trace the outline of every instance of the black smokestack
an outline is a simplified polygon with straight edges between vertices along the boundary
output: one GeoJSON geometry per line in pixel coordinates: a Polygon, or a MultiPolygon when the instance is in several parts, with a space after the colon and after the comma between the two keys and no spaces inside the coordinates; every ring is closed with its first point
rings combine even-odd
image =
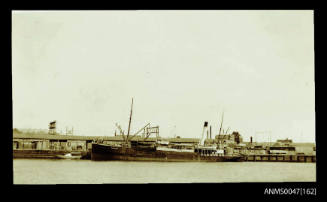
{"type": "Polygon", "coordinates": [[[252,135],[250,138],[250,143],[254,142],[253,141],[252,135]]]}

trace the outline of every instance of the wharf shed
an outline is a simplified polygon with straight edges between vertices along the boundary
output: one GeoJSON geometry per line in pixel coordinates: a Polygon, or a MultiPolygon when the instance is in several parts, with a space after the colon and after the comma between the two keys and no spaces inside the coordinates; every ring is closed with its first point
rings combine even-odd
{"type": "MultiPolygon", "coordinates": [[[[123,136],[81,136],[73,135],[53,134],[49,134],[45,132],[33,133],[25,133],[13,131],[13,150],[54,150],[77,151],[86,151],[91,150],[92,142],[96,142],[100,141],[104,143],[111,144],[118,143],[124,141],[123,136]]],[[[196,138],[158,138],[163,140],[167,140],[173,144],[197,144],[200,140],[196,138]]],[[[150,137],[145,140],[140,136],[135,136],[132,140],[137,141],[156,142],[157,138],[150,137]]]]}

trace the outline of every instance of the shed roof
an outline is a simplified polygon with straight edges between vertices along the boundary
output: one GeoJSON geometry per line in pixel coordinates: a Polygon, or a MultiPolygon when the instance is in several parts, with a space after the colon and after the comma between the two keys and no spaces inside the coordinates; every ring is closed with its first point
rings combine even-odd
{"type": "MultiPolygon", "coordinates": [[[[36,139],[57,140],[95,140],[99,139],[111,141],[123,141],[123,137],[121,136],[84,136],[66,135],[62,135],[58,134],[54,135],[46,133],[18,133],[14,131],[13,134],[13,138],[16,139],[36,139]]],[[[167,140],[174,143],[196,143],[200,140],[199,139],[193,138],[160,138],[163,140],[167,140]]],[[[141,140],[145,139],[140,136],[136,136],[131,140],[141,140]]],[[[157,139],[153,137],[148,137],[145,141],[154,141],[157,139]]]]}

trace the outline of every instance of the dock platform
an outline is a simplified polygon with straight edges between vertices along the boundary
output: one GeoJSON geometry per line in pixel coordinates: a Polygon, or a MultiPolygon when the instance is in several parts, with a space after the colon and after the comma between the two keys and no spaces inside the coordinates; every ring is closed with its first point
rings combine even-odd
{"type": "Polygon", "coordinates": [[[245,156],[245,161],[266,162],[316,162],[316,156],[314,155],[269,155],[265,154],[267,155],[249,155],[245,156]]]}

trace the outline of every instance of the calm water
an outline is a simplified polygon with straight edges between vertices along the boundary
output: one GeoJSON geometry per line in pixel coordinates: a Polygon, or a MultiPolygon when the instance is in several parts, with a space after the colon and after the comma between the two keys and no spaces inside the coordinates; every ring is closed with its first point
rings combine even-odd
{"type": "Polygon", "coordinates": [[[176,163],[168,162],[134,162],[112,161],[96,162],[88,160],[64,160],[14,159],[13,163],[14,167],[14,184],[81,184],[122,183],[180,183],[203,182],[288,182],[311,181],[316,181],[316,163],[289,163],[267,162],[212,162],[208,163],[202,162],[180,162],[176,163]]]}

